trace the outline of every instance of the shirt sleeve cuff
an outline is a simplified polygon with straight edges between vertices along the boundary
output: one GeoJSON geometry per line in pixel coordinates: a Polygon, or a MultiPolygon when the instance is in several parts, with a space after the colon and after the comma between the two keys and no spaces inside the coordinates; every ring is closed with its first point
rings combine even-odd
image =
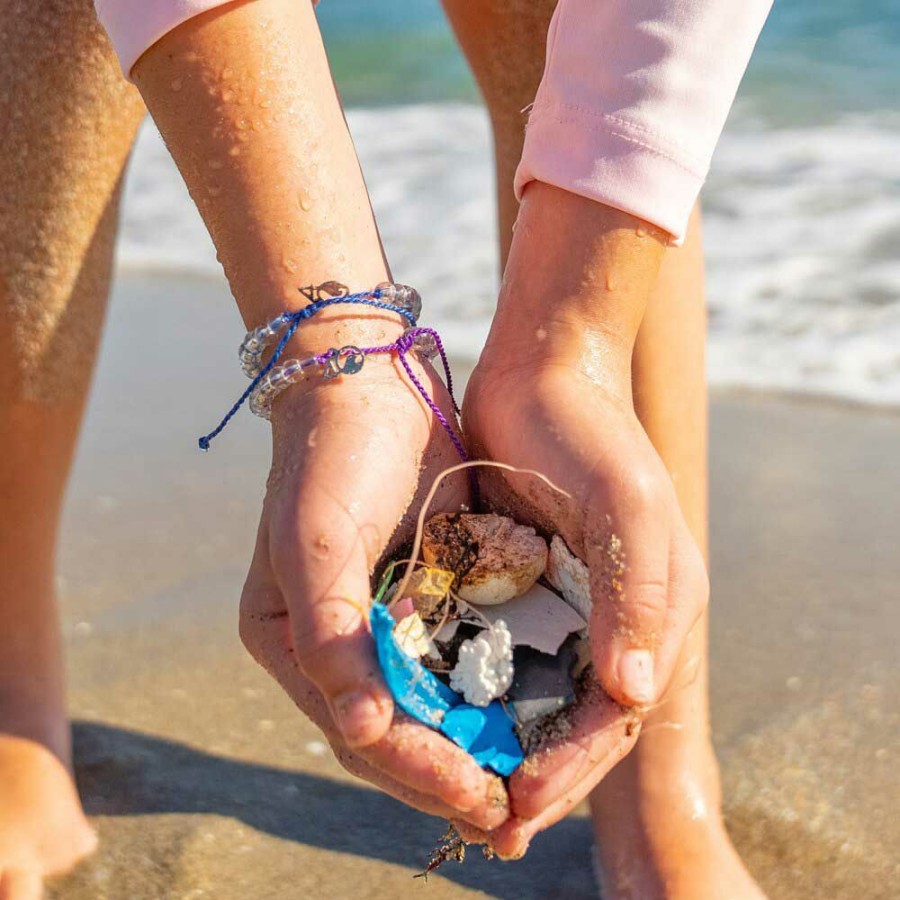
{"type": "Polygon", "coordinates": [[[537,180],[629,213],[667,231],[675,245],[683,243],[689,217],[706,175],[705,169],[643,130],[630,127],[628,123],[615,118],[560,106],[536,105],[530,114],[522,157],[515,176],[515,193],[520,201],[528,183],[537,180]]]}
{"type": "Polygon", "coordinates": [[[99,20],[106,31],[117,54],[124,75],[130,80],[131,70],[141,55],[166,34],[187,20],[212,9],[229,4],[235,0],[94,0],[99,20]]]}

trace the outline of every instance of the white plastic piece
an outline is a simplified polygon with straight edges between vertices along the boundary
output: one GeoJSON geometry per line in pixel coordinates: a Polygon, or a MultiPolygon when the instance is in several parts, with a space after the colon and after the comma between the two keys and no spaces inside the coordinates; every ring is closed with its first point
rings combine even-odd
{"type": "Polygon", "coordinates": [[[512,644],[510,633],[504,621],[498,619],[491,628],[484,631],[475,638],[464,641],[460,648],[457,663],[450,675],[450,686],[463,696],[467,703],[480,707],[487,707],[492,700],[503,695],[510,687],[513,679],[512,644]]]}
{"type": "Polygon", "coordinates": [[[588,566],[573,555],[563,540],[559,535],[554,535],[551,541],[548,563],[545,575],[551,584],[560,592],[566,601],[586,622],[590,622],[592,607],[588,566]]]}
{"type": "Polygon", "coordinates": [[[398,645],[406,654],[414,659],[419,659],[424,656],[438,657],[439,653],[430,637],[423,621],[417,612],[413,612],[402,619],[394,626],[393,633],[398,645]]]}
{"type": "MultiPolygon", "coordinates": [[[[501,605],[481,608],[482,616],[493,622],[499,619],[504,621],[510,633],[513,646],[525,645],[552,656],[556,654],[569,634],[581,632],[587,628],[587,622],[570,604],[553,591],[541,584],[535,584],[520,597],[501,605]]],[[[442,632],[439,636],[444,639],[442,632]]]]}

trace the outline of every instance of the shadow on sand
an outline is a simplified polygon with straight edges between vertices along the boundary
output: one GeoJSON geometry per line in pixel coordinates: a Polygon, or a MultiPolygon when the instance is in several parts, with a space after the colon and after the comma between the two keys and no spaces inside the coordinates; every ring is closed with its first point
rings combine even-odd
{"type": "MultiPolygon", "coordinates": [[[[440,834],[443,824],[375,791],[315,775],[227,759],[165,739],[102,724],[78,721],[73,724],[77,780],[88,814],[101,816],[167,814],[213,814],[239,820],[250,827],[281,839],[385,861],[419,870],[440,834]]],[[[569,818],[537,839],[525,859],[514,863],[487,862],[474,850],[463,865],[446,864],[439,872],[450,881],[504,900],[531,900],[563,896],[570,900],[585,900],[598,896],[592,875],[590,825],[583,819],[569,818]]]]}

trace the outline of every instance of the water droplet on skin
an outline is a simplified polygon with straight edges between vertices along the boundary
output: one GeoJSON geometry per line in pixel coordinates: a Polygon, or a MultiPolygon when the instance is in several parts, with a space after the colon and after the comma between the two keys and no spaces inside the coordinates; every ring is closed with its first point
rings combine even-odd
{"type": "Polygon", "coordinates": [[[263,99],[258,104],[260,108],[272,108],[273,102],[269,99],[263,99]]]}
{"type": "Polygon", "coordinates": [[[251,122],[246,119],[241,119],[236,123],[236,127],[240,130],[248,130],[251,126],[251,122]]]}
{"type": "Polygon", "coordinates": [[[214,197],[218,197],[222,192],[222,187],[217,184],[210,184],[208,187],[208,192],[209,196],[214,197]]]}
{"type": "Polygon", "coordinates": [[[240,145],[235,145],[230,148],[228,152],[229,156],[234,157],[239,156],[242,151],[240,145]]]}
{"type": "Polygon", "coordinates": [[[545,328],[539,327],[536,332],[535,336],[538,341],[542,341],[546,339],[547,333],[545,328]]]}
{"type": "Polygon", "coordinates": [[[312,202],[311,198],[306,195],[301,193],[299,197],[299,202],[300,208],[304,211],[309,211],[312,206],[312,202]]]}
{"type": "Polygon", "coordinates": [[[612,291],[615,285],[612,276],[608,275],[606,279],[606,287],[607,291],[612,291]]]}
{"type": "Polygon", "coordinates": [[[233,76],[233,70],[229,67],[225,67],[222,71],[220,77],[223,80],[227,80],[233,76]]]}
{"type": "Polygon", "coordinates": [[[286,257],[282,259],[282,264],[285,270],[289,273],[293,273],[297,271],[297,263],[291,258],[286,257]]]}
{"type": "Polygon", "coordinates": [[[221,98],[223,102],[228,103],[232,102],[235,96],[235,92],[231,89],[227,89],[222,91],[221,98]]]}
{"type": "Polygon", "coordinates": [[[635,235],[640,239],[643,239],[647,233],[645,229],[641,227],[636,229],[635,235]]]}
{"type": "Polygon", "coordinates": [[[183,86],[183,81],[179,78],[175,78],[170,83],[170,87],[173,92],[177,92],[181,90],[183,86]]]}
{"type": "Polygon", "coordinates": [[[224,165],[222,161],[218,159],[213,158],[208,160],[208,165],[210,169],[217,170],[221,169],[224,165]]]}

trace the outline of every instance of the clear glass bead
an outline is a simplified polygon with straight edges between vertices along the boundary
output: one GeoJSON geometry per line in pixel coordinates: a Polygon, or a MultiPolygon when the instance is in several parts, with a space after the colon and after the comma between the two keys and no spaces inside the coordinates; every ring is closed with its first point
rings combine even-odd
{"type": "Polygon", "coordinates": [[[428,332],[420,332],[413,338],[413,348],[422,356],[427,360],[431,360],[438,356],[439,350],[434,335],[428,332]]]}
{"type": "Polygon", "coordinates": [[[410,312],[414,319],[418,320],[421,316],[422,304],[421,296],[415,288],[406,285],[384,282],[376,286],[383,301],[399,307],[410,312]]]}

